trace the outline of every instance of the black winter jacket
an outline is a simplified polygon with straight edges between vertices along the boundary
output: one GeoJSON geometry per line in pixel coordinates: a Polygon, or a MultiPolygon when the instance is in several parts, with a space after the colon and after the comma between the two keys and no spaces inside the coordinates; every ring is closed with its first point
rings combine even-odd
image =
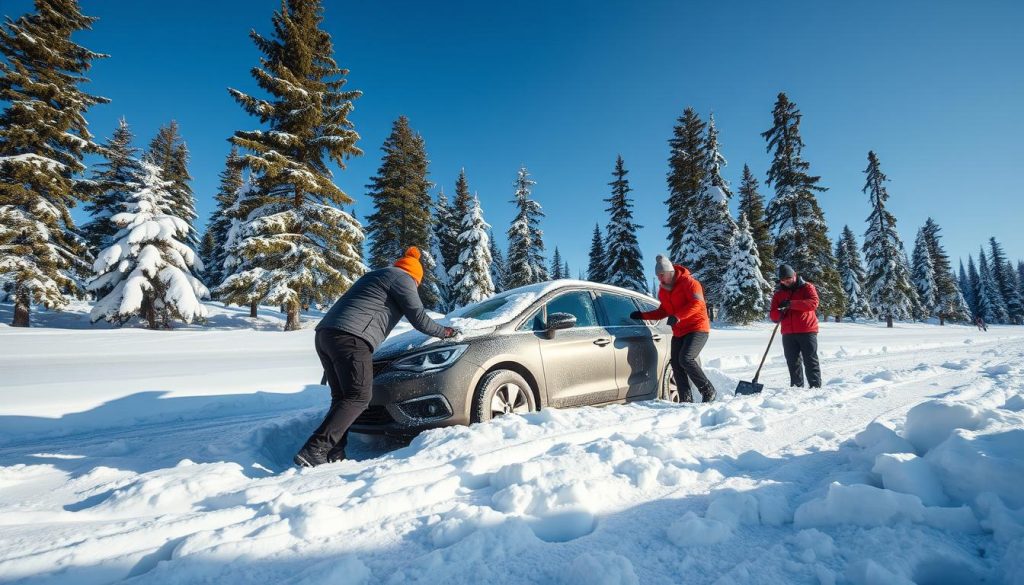
{"type": "Polygon", "coordinates": [[[411,275],[398,267],[389,267],[370,272],[358,279],[353,285],[332,307],[316,327],[318,331],[325,328],[336,329],[362,338],[375,350],[404,315],[412,326],[426,335],[442,338],[445,329],[427,315],[418,294],[416,284],[411,275]]]}

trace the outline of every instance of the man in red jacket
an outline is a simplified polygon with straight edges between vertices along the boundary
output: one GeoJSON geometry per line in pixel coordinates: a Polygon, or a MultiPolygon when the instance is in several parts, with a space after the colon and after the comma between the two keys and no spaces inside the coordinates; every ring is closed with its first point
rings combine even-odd
{"type": "Polygon", "coordinates": [[[656,310],[645,312],[636,311],[631,314],[632,319],[657,320],[668,317],[677,319],[673,325],[673,337],[671,345],[671,365],[682,402],[693,402],[690,386],[691,380],[705,403],[713,401],[716,395],[715,389],[702,370],[698,355],[709,337],[710,325],[701,283],[695,279],[687,268],[672,264],[665,256],[658,255],[656,261],[656,274],[661,285],[657,294],[661,304],[656,310]]]}
{"type": "Polygon", "coordinates": [[[804,383],[804,369],[810,388],[821,388],[821,376],[817,351],[818,319],[816,313],[819,303],[818,295],[813,284],[798,276],[791,266],[784,264],[779,267],[779,284],[772,299],[770,317],[773,322],[781,322],[782,342],[791,380],[791,386],[802,387],[804,383]]]}

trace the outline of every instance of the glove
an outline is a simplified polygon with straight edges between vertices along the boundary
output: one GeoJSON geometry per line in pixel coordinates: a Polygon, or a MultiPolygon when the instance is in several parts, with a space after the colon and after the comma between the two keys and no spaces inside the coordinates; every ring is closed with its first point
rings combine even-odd
{"type": "Polygon", "coordinates": [[[450,327],[444,327],[444,331],[442,339],[451,339],[457,337],[462,334],[461,330],[450,327]]]}
{"type": "Polygon", "coordinates": [[[640,311],[634,311],[629,314],[630,319],[635,320],[642,320],[642,312],[640,311]]]}
{"type": "Polygon", "coordinates": [[[666,321],[668,326],[672,327],[673,326],[678,322],[678,318],[673,315],[672,315],[668,317],[666,321]]]}
{"type": "Polygon", "coordinates": [[[780,302],[779,307],[780,310],[786,310],[789,308],[790,304],[790,300],[784,300],[780,302]]]}

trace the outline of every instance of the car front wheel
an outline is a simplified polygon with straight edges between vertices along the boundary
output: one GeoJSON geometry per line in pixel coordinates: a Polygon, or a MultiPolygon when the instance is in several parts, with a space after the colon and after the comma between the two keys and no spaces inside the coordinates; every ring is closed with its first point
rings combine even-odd
{"type": "Polygon", "coordinates": [[[661,390],[659,394],[660,399],[675,403],[680,403],[680,395],[676,384],[674,372],[670,364],[666,366],[662,379],[661,390]]]}
{"type": "Polygon", "coordinates": [[[534,395],[530,386],[519,373],[509,370],[497,370],[487,374],[479,384],[474,399],[473,422],[484,422],[499,416],[512,413],[523,414],[536,411],[537,407],[534,395]]]}

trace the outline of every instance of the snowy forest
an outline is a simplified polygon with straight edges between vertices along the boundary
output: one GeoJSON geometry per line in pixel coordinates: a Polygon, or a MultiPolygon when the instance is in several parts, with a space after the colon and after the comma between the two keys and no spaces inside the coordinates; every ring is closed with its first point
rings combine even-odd
{"type": "MultiPolygon", "coordinates": [[[[206,299],[248,308],[255,318],[261,305],[279,307],[287,316],[285,330],[300,329],[302,312],[330,305],[367,271],[391,265],[409,245],[420,247],[426,275],[419,291],[426,307],[444,313],[512,288],[553,279],[580,278],[656,295],[658,282],[645,275],[645,256],[639,247],[627,164],[621,156],[610,162],[605,214],[595,223],[587,267],[570,267],[544,230],[543,191],[526,166],[509,169],[508,203],[517,212],[509,226],[492,226],[464,168],[449,195],[431,179],[426,140],[405,116],[397,118],[381,148],[380,166],[362,196],[372,200],[374,211],[360,222],[350,209],[355,197],[338,186],[335,175],[351,157],[366,156],[350,115],[357,100],[374,99],[347,85],[348,70],[335,60],[331,36],[322,27],[324,8],[319,0],[289,0],[271,16],[273,34],[250,33],[262,56],[250,73],[260,93],[225,90],[253,122],[233,133],[216,194],[192,192],[188,142],[172,119],[141,149],[126,119],[102,142],[88,129],[88,109],[112,100],[87,92],[87,72],[106,57],[72,41],[72,35],[95,25],[74,0],[36,1],[36,11],[7,21],[0,30],[0,301],[13,303],[13,326],[28,327],[35,307],[58,311],[74,298],[94,301],[90,320],[162,328],[204,320],[206,299]],[[197,217],[197,196],[214,198],[217,206],[209,218],[197,217]],[[82,204],[90,219],[77,226],[70,209],[82,204]],[[505,235],[507,246],[499,246],[494,233],[505,235]]],[[[1013,260],[993,236],[955,267],[942,242],[942,228],[930,218],[919,228],[909,254],[888,204],[890,185],[876,152],[865,153],[863,194],[868,217],[827,222],[818,200],[827,190],[804,157],[800,108],[782,92],[765,118],[764,145],[772,160],[762,179],[746,164],[737,188],[722,177],[728,159],[714,118],[687,106],[666,133],[665,238],[669,257],[690,269],[703,284],[712,318],[719,323],[743,324],[766,319],[778,265],[786,263],[819,288],[821,319],[946,322],[1024,324],[1024,260],[1013,260]]]]}

